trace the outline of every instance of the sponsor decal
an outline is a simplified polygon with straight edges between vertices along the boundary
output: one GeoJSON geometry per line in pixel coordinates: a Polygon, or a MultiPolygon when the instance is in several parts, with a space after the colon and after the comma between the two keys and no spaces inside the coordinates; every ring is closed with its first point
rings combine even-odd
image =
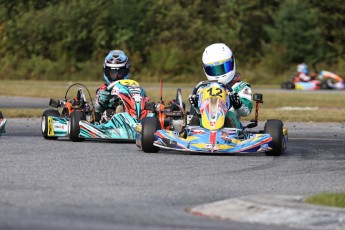
{"type": "Polygon", "coordinates": [[[206,148],[209,149],[213,148],[217,148],[217,145],[215,144],[206,144],[206,148]]]}
{"type": "Polygon", "coordinates": [[[207,133],[203,130],[196,129],[192,130],[193,134],[205,134],[207,133]]]}
{"type": "Polygon", "coordinates": [[[225,130],[227,131],[222,131],[220,137],[222,139],[226,141],[230,141],[231,143],[231,134],[235,134],[236,132],[236,130],[225,130]]]}
{"type": "Polygon", "coordinates": [[[54,125],[54,128],[57,129],[63,129],[68,128],[64,126],[66,125],[54,125]]]}
{"type": "Polygon", "coordinates": [[[204,148],[208,149],[212,151],[219,150],[219,148],[217,144],[206,144],[206,147],[204,148]]]}

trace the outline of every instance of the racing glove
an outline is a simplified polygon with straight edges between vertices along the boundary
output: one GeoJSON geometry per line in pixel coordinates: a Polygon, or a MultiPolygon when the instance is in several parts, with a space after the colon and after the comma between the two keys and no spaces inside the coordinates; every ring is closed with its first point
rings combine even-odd
{"type": "Polygon", "coordinates": [[[198,95],[192,94],[190,95],[189,96],[189,101],[191,105],[195,108],[197,108],[198,104],[198,99],[199,99],[198,95]]]}
{"type": "Polygon", "coordinates": [[[102,90],[99,95],[99,102],[104,105],[108,103],[110,99],[111,96],[109,91],[105,90],[102,90]]]}
{"type": "Polygon", "coordinates": [[[242,102],[239,96],[238,97],[238,93],[233,93],[235,94],[231,94],[230,97],[231,103],[234,108],[234,109],[238,109],[242,106],[242,102]]]}

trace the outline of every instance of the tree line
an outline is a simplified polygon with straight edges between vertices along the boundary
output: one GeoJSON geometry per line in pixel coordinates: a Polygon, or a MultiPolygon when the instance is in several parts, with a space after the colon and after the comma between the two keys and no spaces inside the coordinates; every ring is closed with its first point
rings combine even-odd
{"type": "Polygon", "coordinates": [[[161,78],[174,82],[203,80],[204,76],[201,65],[201,58],[204,48],[212,43],[221,42],[228,44],[235,54],[237,69],[248,81],[255,83],[277,82],[287,77],[286,73],[293,71],[298,63],[304,62],[316,70],[323,68],[337,72],[341,75],[345,74],[345,0],[323,1],[311,0],[179,0],[62,0],[0,0],[0,79],[90,80],[102,80],[102,63],[106,54],[112,49],[123,49],[131,59],[131,70],[133,78],[142,81],[151,81],[161,78]]]}

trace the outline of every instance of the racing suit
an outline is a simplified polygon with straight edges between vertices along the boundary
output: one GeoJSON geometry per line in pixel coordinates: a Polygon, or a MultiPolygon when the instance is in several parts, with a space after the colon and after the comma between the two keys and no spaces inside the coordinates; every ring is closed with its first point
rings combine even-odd
{"type": "Polygon", "coordinates": [[[107,84],[103,84],[100,88],[97,89],[96,93],[96,97],[94,102],[95,116],[96,116],[95,121],[99,122],[103,113],[109,108],[113,108],[114,106],[114,100],[111,99],[111,93],[108,89],[107,91],[107,84]]]}
{"type": "Polygon", "coordinates": [[[232,86],[234,93],[237,93],[240,99],[242,104],[241,107],[236,109],[232,106],[228,112],[226,116],[231,116],[235,122],[236,124],[237,129],[241,126],[240,121],[240,117],[245,117],[250,115],[253,107],[252,98],[252,92],[250,84],[246,82],[240,81],[239,81],[232,85],[232,86]]]}
{"type": "Polygon", "coordinates": [[[311,76],[304,74],[306,73],[300,72],[296,74],[298,75],[297,76],[299,80],[299,81],[304,82],[308,82],[312,80],[311,76]]]}

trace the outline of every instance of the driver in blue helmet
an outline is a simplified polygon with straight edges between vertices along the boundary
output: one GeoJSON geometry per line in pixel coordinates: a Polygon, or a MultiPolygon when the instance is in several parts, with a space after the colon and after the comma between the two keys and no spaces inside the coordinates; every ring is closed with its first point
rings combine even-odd
{"type": "MultiPolygon", "coordinates": [[[[130,68],[130,61],[127,55],[121,50],[111,50],[105,58],[103,66],[103,75],[105,83],[97,89],[95,101],[94,105],[95,113],[95,121],[98,122],[100,121],[103,113],[109,108],[114,108],[114,101],[111,100],[111,92],[106,87],[115,81],[125,79],[129,79],[130,68]]],[[[116,113],[122,112],[123,108],[120,104],[116,109],[116,113]]]]}

